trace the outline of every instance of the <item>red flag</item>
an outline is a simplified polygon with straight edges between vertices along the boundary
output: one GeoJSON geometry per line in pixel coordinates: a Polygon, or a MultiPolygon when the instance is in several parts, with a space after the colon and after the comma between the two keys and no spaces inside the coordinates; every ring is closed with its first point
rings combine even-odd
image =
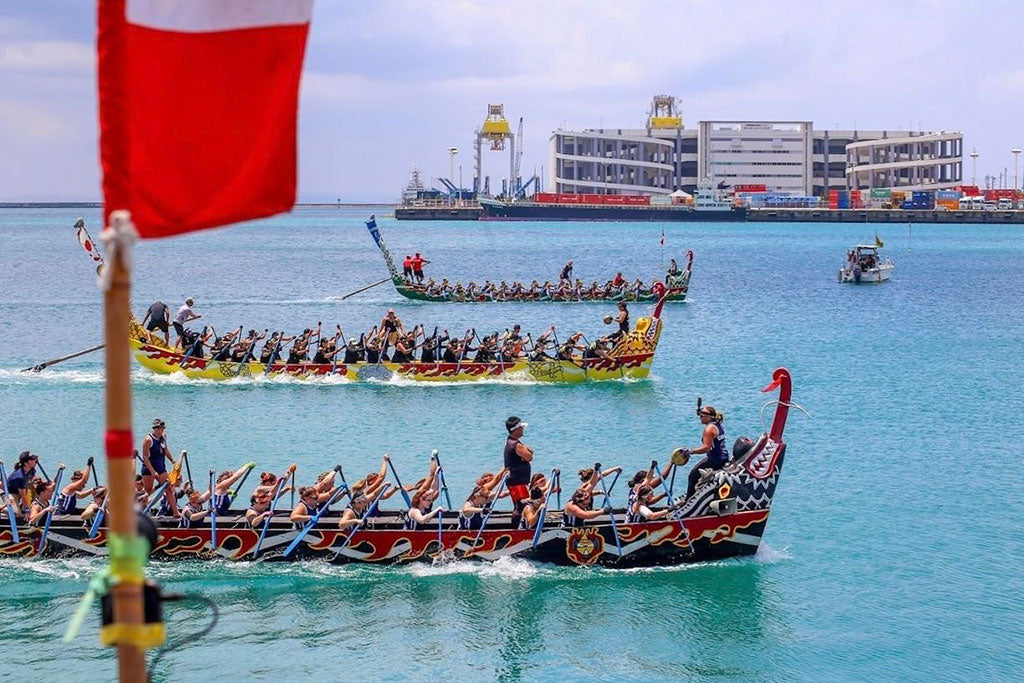
{"type": "Polygon", "coordinates": [[[313,0],[98,0],[98,67],[101,155],[106,220],[113,210],[128,209],[142,237],[156,237],[209,228],[286,211],[294,205],[296,190],[296,128],[298,89],[313,0]]]}

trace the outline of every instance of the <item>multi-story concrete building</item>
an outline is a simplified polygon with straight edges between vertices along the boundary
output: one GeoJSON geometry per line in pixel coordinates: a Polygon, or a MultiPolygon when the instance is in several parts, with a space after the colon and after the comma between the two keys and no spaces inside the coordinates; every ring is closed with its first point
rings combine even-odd
{"type": "Polygon", "coordinates": [[[955,132],[832,130],[814,130],[811,121],[701,121],[696,128],[686,128],[673,97],[654,97],[646,129],[587,129],[580,131],[556,130],[551,136],[551,174],[547,189],[560,193],[667,194],[679,189],[692,192],[699,178],[710,176],[717,184],[765,184],[769,190],[797,195],[825,195],[831,189],[868,189],[878,187],[896,187],[908,189],[944,189],[962,182],[962,134],[955,132]]]}

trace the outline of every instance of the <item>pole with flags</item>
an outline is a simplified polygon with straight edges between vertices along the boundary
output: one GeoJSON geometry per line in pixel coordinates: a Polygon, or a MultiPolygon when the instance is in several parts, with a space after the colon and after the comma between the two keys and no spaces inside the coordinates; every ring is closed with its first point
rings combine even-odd
{"type": "Polygon", "coordinates": [[[100,632],[104,643],[117,646],[119,680],[141,683],[147,679],[144,651],[155,644],[145,634],[142,592],[148,545],[138,534],[134,500],[134,475],[129,332],[132,248],[135,237],[152,238],[211,228],[288,211],[294,204],[296,193],[296,131],[298,90],[313,0],[196,3],[191,0],[99,0],[97,45],[101,164],[103,173],[106,265],[101,272],[104,306],[106,431],[105,442],[109,479],[107,539],[113,618],[100,632]]]}

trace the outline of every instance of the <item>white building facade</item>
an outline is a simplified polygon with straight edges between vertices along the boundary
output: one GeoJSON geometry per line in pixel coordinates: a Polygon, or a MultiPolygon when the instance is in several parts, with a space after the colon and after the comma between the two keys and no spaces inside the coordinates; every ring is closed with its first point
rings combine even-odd
{"type": "Polygon", "coordinates": [[[645,129],[614,129],[556,130],[551,135],[548,191],[561,193],[628,194],[667,194],[680,189],[691,193],[700,178],[710,176],[715,183],[729,186],[753,184],[765,185],[769,191],[798,195],[824,196],[832,189],[900,188],[909,190],[949,188],[962,183],[962,134],[958,132],[916,132],[877,130],[814,130],[812,121],[701,121],[696,128],[685,128],[672,98],[656,97],[645,129]]]}

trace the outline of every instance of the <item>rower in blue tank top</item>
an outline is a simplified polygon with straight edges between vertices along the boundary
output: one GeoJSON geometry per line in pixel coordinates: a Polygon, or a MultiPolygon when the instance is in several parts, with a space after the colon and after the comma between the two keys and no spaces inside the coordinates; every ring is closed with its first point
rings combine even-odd
{"type": "Polygon", "coordinates": [[[250,461],[234,472],[229,470],[223,471],[218,475],[212,494],[212,503],[217,515],[227,515],[234,496],[231,489],[237,483],[257,464],[250,461]]]}
{"type": "Polygon", "coordinates": [[[78,514],[77,500],[92,495],[94,489],[85,490],[88,483],[90,470],[93,461],[90,457],[84,469],[74,471],[68,484],[62,487],[57,497],[55,514],[62,515],[78,514]]]}
{"type": "Polygon", "coordinates": [[[704,458],[693,467],[688,476],[687,498],[692,496],[700,477],[700,469],[720,470],[729,461],[730,457],[725,441],[725,433],[723,425],[724,416],[711,406],[704,406],[698,410],[698,416],[704,428],[702,434],[702,445],[693,449],[681,449],[687,454],[706,454],[704,458]]]}

